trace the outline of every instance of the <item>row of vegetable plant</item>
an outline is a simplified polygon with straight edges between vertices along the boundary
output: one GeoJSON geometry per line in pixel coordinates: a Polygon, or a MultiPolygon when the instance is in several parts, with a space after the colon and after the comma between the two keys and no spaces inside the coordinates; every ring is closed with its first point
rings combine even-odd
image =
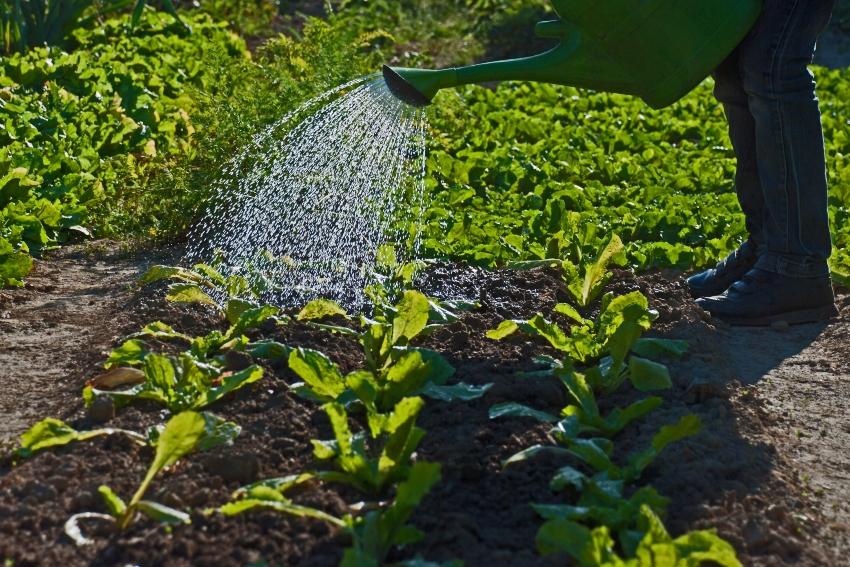
{"type": "MultiPolygon", "coordinates": [[[[508,458],[503,465],[510,467],[546,452],[567,460],[550,481],[550,490],[563,494],[568,504],[531,504],[544,521],[536,536],[539,553],[567,553],[581,566],[660,565],[699,564],[706,561],[730,567],[740,566],[733,547],[711,531],[694,531],[672,539],[661,520],[669,501],[650,486],[635,486],[645,470],[668,445],[699,432],[702,423],[694,414],[662,427],[653,437],[649,446],[627,456],[623,466],[616,463],[614,437],[631,423],[657,409],[664,401],[658,396],[649,396],[601,415],[597,395],[613,393],[627,382],[638,392],[645,393],[671,388],[672,382],[667,366],[651,359],[666,356],[681,356],[688,349],[685,342],[640,336],[649,329],[655,315],[649,308],[647,297],[637,291],[616,297],[610,292],[602,296],[598,315],[589,320],[572,305],[558,302],[552,313],[569,323],[569,331],[540,313],[529,320],[508,320],[486,334],[493,340],[502,340],[519,331],[543,339],[564,355],[562,359],[540,359],[545,368],[526,378],[555,377],[564,386],[571,401],[558,416],[510,401],[490,407],[491,419],[526,418],[551,424],[552,445],[534,445],[508,458]]],[[[589,299],[599,294],[609,276],[606,265],[624,251],[621,241],[615,235],[595,260],[579,266],[584,277],[573,277],[577,269],[571,262],[562,263],[566,284],[578,306],[587,307],[589,299]]]]}
{"type": "MultiPolygon", "coordinates": [[[[338,304],[321,299],[309,303],[294,317],[328,331],[356,336],[363,349],[367,367],[342,376],[336,364],[320,351],[288,346],[271,340],[250,341],[244,332],[262,325],[285,325],[289,319],[278,308],[257,303],[258,292],[239,276],[225,276],[206,263],[190,268],[155,266],[141,278],[144,284],[170,279],[166,295],[170,301],[220,306],[212,296],[222,297],[220,310],[230,326],[224,332],[216,330],[198,338],[186,335],[161,322],[150,323],[113,350],[104,363],[104,373],[92,379],[83,391],[83,400],[89,408],[104,400],[117,408],[143,399],[160,405],[173,417],[143,433],[112,428],[78,431],[53,417],[40,421],[24,434],[16,454],[19,459],[32,456],[35,452],[105,435],[125,435],[138,444],[155,447],[156,454],[144,479],[128,504],[104,484],[99,491],[108,514],[90,511],[73,515],[66,523],[65,533],[80,545],[93,543],[80,529],[81,520],[109,520],[119,531],[127,528],[140,513],[163,524],[189,523],[190,514],[143,498],[158,473],[192,452],[203,451],[237,440],[241,427],[202,410],[237,390],[263,379],[263,367],[254,363],[237,370],[230,370],[236,352],[256,360],[284,362],[302,381],[289,384],[292,391],[304,399],[320,404],[332,427],[334,440],[312,440],[314,458],[329,465],[322,470],[306,471],[257,482],[234,492],[232,501],[205,512],[231,516],[262,508],[323,520],[349,533],[353,541],[343,558],[342,565],[381,565],[394,547],[413,543],[424,535],[406,522],[414,509],[440,477],[440,464],[417,461],[412,457],[426,432],[415,425],[426,396],[439,400],[474,399],[484,394],[488,387],[475,388],[465,384],[445,385],[454,370],[439,353],[410,345],[412,340],[458,318],[453,309],[472,307],[464,303],[440,303],[414,291],[406,291],[396,305],[378,305],[371,318],[360,317],[360,330],[318,322],[326,316],[349,316],[338,304]],[[340,518],[293,502],[285,493],[314,481],[350,485],[369,499],[362,512],[340,518]],[[177,355],[160,354],[147,348],[149,340],[189,346],[177,355]]],[[[403,564],[426,565],[417,559],[403,564]]]]}

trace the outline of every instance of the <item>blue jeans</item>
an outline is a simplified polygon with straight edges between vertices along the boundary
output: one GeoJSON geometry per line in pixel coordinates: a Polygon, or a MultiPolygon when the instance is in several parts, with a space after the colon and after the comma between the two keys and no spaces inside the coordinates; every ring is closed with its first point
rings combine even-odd
{"type": "Polygon", "coordinates": [[[757,268],[794,277],[820,277],[829,275],[827,260],[832,251],[827,206],[827,187],[824,142],[814,78],[807,66],[811,63],[817,39],[829,21],[836,0],[765,0],[762,14],[754,28],[736,50],[715,71],[715,97],[723,104],[729,125],[730,136],[737,160],[736,191],[745,216],[750,239],[749,243],[758,253],[757,268]]]}

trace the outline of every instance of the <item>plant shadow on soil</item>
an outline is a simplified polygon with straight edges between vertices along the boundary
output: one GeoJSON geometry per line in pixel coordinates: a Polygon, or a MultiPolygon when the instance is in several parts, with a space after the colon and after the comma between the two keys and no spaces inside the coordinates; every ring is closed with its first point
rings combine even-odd
{"type": "MultiPolygon", "coordinates": [[[[286,386],[295,379],[284,364],[271,364],[264,380],[209,408],[244,428],[236,444],[187,458],[154,482],[149,498],[192,511],[192,524],[167,531],[143,519],[121,535],[86,527],[98,536],[96,545],[78,549],[61,533],[64,522],[73,512],[104,511],[96,487],[106,483],[120,495],[129,497],[143,476],[153,453],[115,436],[41,453],[16,465],[0,461],[0,555],[20,565],[134,564],[235,566],[264,561],[276,565],[332,565],[338,563],[347,538],[321,522],[264,512],[229,518],[201,513],[227,501],[232,490],[255,480],[301,472],[318,466],[311,456],[310,439],[332,437],[326,418],[316,405],[294,396],[286,386]]],[[[570,502],[567,495],[551,493],[547,482],[563,461],[544,457],[503,469],[502,460],[535,443],[548,443],[547,426],[520,419],[489,420],[488,407],[511,400],[555,413],[568,402],[563,387],[553,380],[520,378],[516,373],[535,369],[534,356],[556,353],[545,343],[519,336],[496,343],[483,335],[505,318],[527,318],[538,312],[549,313],[556,302],[568,300],[563,282],[554,270],[488,271],[444,264],[431,267],[416,283],[427,294],[475,297],[482,306],[426,338],[421,344],[442,352],[457,369],[455,379],[472,384],[494,384],[482,400],[464,403],[428,402],[418,422],[427,432],[418,457],[443,463],[443,477],[415,513],[411,521],[427,534],[425,541],[395,553],[394,560],[419,555],[430,560],[463,559],[467,565],[564,565],[567,558],[537,556],[533,539],[540,522],[528,503],[570,502]]],[[[641,289],[660,315],[651,335],[689,340],[690,352],[681,360],[668,360],[675,387],[663,395],[663,406],[615,438],[615,460],[646,446],[659,427],[694,412],[704,420],[704,431],[664,452],[641,479],[672,499],[666,524],[675,535],[691,529],[716,527],[736,547],[744,564],[820,565],[828,562],[826,552],[811,544],[811,525],[794,520],[801,512],[817,518],[812,502],[797,489],[801,480],[791,471],[776,475],[777,453],[756,437],[771,417],[746,387],[737,387],[735,380],[750,379],[800,348],[817,330],[780,334],[747,374],[737,375],[727,359],[729,329],[717,328],[692,304],[677,276],[657,274],[638,276],[619,270],[608,287],[617,294],[641,289]]],[[[294,322],[251,331],[252,338],[271,338],[287,344],[322,350],[348,372],[364,363],[358,345],[351,339],[294,322]]],[[[161,286],[137,291],[133,303],[144,307],[135,322],[137,327],[157,319],[198,335],[223,326],[220,316],[209,308],[165,303],[161,286]]],[[[295,501],[341,516],[361,497],[347,488],[318,485],[295,495],[295,501]]],[[[162,412],[153,405],[137,405],[120,410],[108,425],[139,431],[162,420],[162,412]]],[[[76,398],[55,414],[82,428],[96,426],[76,398]]],[[[600,401],[602,412],[630,403],[642,395],[627,387],[600,401]]],[[[81,363],[78,387],[97,371],[103,355],[94,352],[81,363]]],[[[175,345],[157,344],[160,350],[176,352],[175,345]]]]}

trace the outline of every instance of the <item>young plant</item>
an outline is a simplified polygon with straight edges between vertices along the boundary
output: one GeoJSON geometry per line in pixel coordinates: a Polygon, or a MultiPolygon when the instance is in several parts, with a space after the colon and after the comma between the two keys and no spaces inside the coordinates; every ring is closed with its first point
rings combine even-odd
{"type": "Polygon", "coordinates": [[[604,287],[611,278],[611,273],[607,271],[608,264],[614,263],[621,265],[625,264],[624,246],[621,240],[617,235],[613,235],[608,243],[593,263],[582,263],[579,268],[567,260],[562,263],[562,267],[567,288],[581,307],[587,307],[599,297],[604,287]]]}
{"type": "Polygon", "coordinates": [[[674,539],[669,534],[660,519],[648,505],[642,505],[639,511],[633,536],[637,540],[636,544],[624,546],[625,558],[618,554],[608,527],[604,525],[591,529],[568,519],[549,520],[538,531],[536,542],[540,554],[563,553],[570,555],[580,567],[639,567],[647,565],[698,565],[710,563],[724,567],[742,567],[733,547],[718,536],[714,530],[693,531],[674,539]]]}
{"type": "MultiPolygon", "coordinates": [[[[617,407],[604,417],[600,413],[592,385],[594,381],[589,381],[585,375],[571,368],[560,367],[553,371],[567,390],[574,403],[569,404],[562,409],[559,416],[554,415],[512,402],[501,403],[491,407],[489,413],[491,419],[507,417],[530,417],[542,422],[558,423],[557,429],[564,435],[576,437],[582,434],[609,437],[616,435],[630,423],[646,415],[660,406],[663,400],[655,396],[639,400],[624,408],[617,407]]],[[[596,368],[596,374],[597,382],[600,375],[596,368]]]]}
{"type": "Polygon", "coordinates": [[[52,418],[46,418],[34,425],[21,436],[21,445],[15,452],[16,456],[26,458],[41,450],[63,446],[75,442],[85,441],[100,436],[118,434],[125,435],[135,442],[145,446],[148,442],[145,436],[132,431],[114,428],[102,428],[86,431],[78,431],[60,420],[52,418]]]}
{"type": "Polygon", "coordinates": [[[158,522],[169,524],[190,523],[190,518],[188,514],[161,504],[143,499],[152,482],[162,470],[174,464],[189,453],[196,451],[204,451],[223,444],[230,444],[239,435],[240,427],[232,422],[227,422],[210,414],[187,411],[174,416],[165,424],[164,428],[154,439],[156,453],[142,482],[127,504],[105,484],[98,489],[110,514],[83,513],[72,516],[65,524],[65,533],[79,545],[85,545],[93,542],[83,536],[78,525],[79,520],[91,518],[105,519],[112,522],[117,530],[124,530],[131,524],[136,516],[141,513],[158,522]]]}
{"type": "MultiPolygon", "coordinates": [[[[411,467],[406,479],[398,485],[395,498],[389,506],[369,511],[363,516],[349,519],[349,528],[354,544],[345,551],[340,567],[378,567],[383,565],[391,549],[396,546],[410,545],[421,540],[425,536],[420,530],[407,523],[410,516],[425,496],[441,478],[441,467],[438,463],[418,462],[411,467]]],[[[414,561],[401,563],[411,565],[422,564],[421,562],[414,561]]],[[[451,562],[447,565],[458,566],[457,562],[451,562]]]]}
{"type": "Polygon", "coordinates": [[[594,320],[585,319],[569,304],[557,304],[553,311],[569,318],[574,324],[568,334],[558,324],[545,319],[541,313],[529,320],[508,320],[501,323],[498,328],[487,332],[488,337],[495,340],[501,340],[519,331],[544,338],[553,347],[565,353],[569,362],[550,361],[549,374],[574,363],[585,364],[599,361],[598,369],[587,370],[589,380],[593,386],[607,392],[616,391],[625,379],[630,379],[637,390],[648,391],[667,388],[671,385],[669,373],[664,365],[649,360],[638,354],[649,355],[669,354],[679,356],[688,348],[685,342],[660,339],[642,339],[641,334],[650,328],[654,313],[648,309],[648,299],[638,291],[614,298],[610,293],[603,297],[599,316],[594,320]]]}
{"type": "Polygon", "coordinates": [[[259,380],[263,377],[263,369],[256,364],[237,372],[222,371],[218,366],[199,360],[187,352],[174,357],[150,353],[144,357],[142,369],[144,381],[124,390],[100,390],[88,385],[85,389],[83,395],[87,405],[91,404],[96,396],[105,396],[111,398],[116,404],[121,405],[137,400],[150,400],[158,403],[175,412],[192,409],[201,409],[219,400],[230,393],[259,380]]]}
{"type": "Polygon", "coordinates": [[[623,468],[615,464],[611,458],[614,446],[612,442],[605,438],[593,438],[585,439],[576,437],[573,431],[566,431],[556,426],[551,433],[562,446],[535,445],[516,454],[505,461],[505,466],[526,460],[544,452],[567,456],[582,462],[597,473],[605,473],[608,479],[632,482],[638,479],[644,471],[666,447],[675,442],[698,433],[703,426],[698,416],[691,414],[681,418],[677,423],[663,426],[653,438],[650,446],[629,456],[623,468]]]}
{"type": "MultiPolygon", "coordinates": [[[[411,466],[405,479],[397,485],[394,498],[388,503],[381,503],[370,509],[362,516],[347,515],[341,519],[316,509],[297,505],[285,494],[289,491],[298,488],[316,478],[313,474],[307,473],[262,481],[240,489],[233,494],[233,500],[217,509],[222,514],[232,516],[259,509],[272,510],[300,517],[309,517],[322,520],[349,533],[352,539],[352,546],[345,550],[341,567],[380,567],[393,547],[414,544],[423,538],[422,532],[406,522],[424,497],[440,479],[440,464],[419,461],[411,466]]],[[[420,560],[398,562],[399,566],[432,565],[420,560]]],[[[447,562],[444,567],[460,567],[460,562],[447,562]]]]}
{"type": "Polygon", "coordinates": [[[190,268],[176,266],[154,265],[140,278],[140,284],[145,285],[164,280],[171,280],[166,297],[169,301],[185,303],[199,303],[218,307],[229,299],[257,301],[261,293],[266,289],[266,285],[254,285],[246,278],[237,274],[226,276],[216,268],[221,262],[217,259],[210,264],[200,263],[190,268]]]}
{"type": "Polygon", "coordinates": [[[356,337],[362,346],[367,368],[342,375],[337,365],[320,352],[306,349],[292,350],[289,360],[290,367],[304,382],[293,386],[303,395],[323,402],[336,401],[347,403],[356,398],[365,405],[369,414],[382,414],[390,412],[403,398],[420,394],[443,400],[463,399],[468,400],[482,396],[490,386],[474,387],[463,383],[447,386],[446,382],[454,374],[454,369],[440,354],[432,350],[410,346],[411,341],[428,330],[432,318],[438,321],[452,321],[455,316],[445,305],[433,302],[417,291],[405,291],[398,305],[381,307],[373,319],[361,318],[361,331],[324,325],[319,327],[356,337]]]}
{"type": "Polygon", "coordinates": [[[232,501],[214,510],[207,510],[207,514],[216,511],[227,516],[235,516],[252,510],[261,509],[272,510],[300,517],[310,517],[322,520],[344,529],[349,525],[343,520],[317,509],[296,504],[288,497],[286,493],[305,484],[315,478],[314,474],[305,473],[280,478],[264,480],[239,489],[232,494],[232,501]]]}
{"type": "Polygon", "coordinates": [[[366,494],[379,495],[389,486],[406,478],[411,467],[411,456],[426,433],[414,423],[424,404],[422,398],[405,398],[398,403],[392,412],[386,415],[369,416],[369,425],[372,441],[368,442],[366,434],[354,434],[349,427],[347,414],[343,405],[336,403],[326,403],[323,407],[331,422],[335,438],[329,441],[313,440],[314,454],[319,460],[333,460],[337,470],[317,472],[317,477],[325,481],[336,482],[347,484],[366,494]]]}

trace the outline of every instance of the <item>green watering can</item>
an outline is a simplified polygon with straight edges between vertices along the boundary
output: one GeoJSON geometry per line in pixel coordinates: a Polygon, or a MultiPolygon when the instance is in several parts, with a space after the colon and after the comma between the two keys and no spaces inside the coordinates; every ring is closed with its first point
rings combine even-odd
{"type": "Polygon", "coordinates": [[[415,106],[427,106],[439,90],[466,84],[507,80],[537,81],[635,95],[655,108],[662,108],[675,102],[692,90],[728,56],[752,28],[761,11],[762,0],[551,0],[560,19],[538,23],[535,30],[537,36],[561,40],[560,44],[547,52],[530,57],[441,70],[429,70],[383,67],[383,73],[388,87],[400,99],[415,106]]]}

